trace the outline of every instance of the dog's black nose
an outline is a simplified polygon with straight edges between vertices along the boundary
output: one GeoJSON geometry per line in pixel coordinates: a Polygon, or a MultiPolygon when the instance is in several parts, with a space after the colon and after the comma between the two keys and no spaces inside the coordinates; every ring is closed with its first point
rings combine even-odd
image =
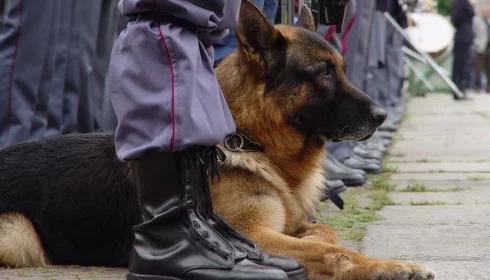
{"type": "Polygon", "coordinates": [[[387,117],[387,112],[381,108],[377,106],[372,106],[371,109],[371,117],[374,123],[377,127],[381,126],[383,124],[387,117]]]}

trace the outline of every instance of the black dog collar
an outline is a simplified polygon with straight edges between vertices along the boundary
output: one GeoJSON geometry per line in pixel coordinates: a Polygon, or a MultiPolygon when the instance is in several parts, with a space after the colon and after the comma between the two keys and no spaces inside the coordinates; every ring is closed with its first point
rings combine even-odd
{"type": "Polygon", "coordinates": [[[227,136],[224,141],[224,148],[229,151],[237,153],[242,152],[263,152],[265,151],[262,145],[254,141],[243,132],[237,129],[236,133],[227,136]]]}

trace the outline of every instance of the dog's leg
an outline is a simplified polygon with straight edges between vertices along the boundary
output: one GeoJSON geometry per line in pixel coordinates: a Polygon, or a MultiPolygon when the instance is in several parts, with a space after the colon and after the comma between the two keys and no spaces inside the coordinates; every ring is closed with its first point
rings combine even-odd
{"type": "Polygon", "coordinates": [[[250,234],[251,238],[267,252],[274,255],[282,255],[292,257],[298,260],[305,268],[308,274],[309,280],[421,280],[429,280],[435,278],[432,274],[415,265],[391,261],[376,260],[363,256],[356,252],[324,242],[316,241],[310,236],[305,236],[305,238],[298,238],[285,235],[266,228],[261,228],[250,234]]]}
{"type": "Polygon", "coordinates": [[[0,266],[17,268],[24,267],[34,267],[45,266],[49,264],[45,253],[42,247],[39,237],[30,221],[24,215],[13,213],[7,213],[3,214],[0,214],[0,266]]]}
{"type": "Polygon", "coordinates": [[[319,241],[331,244],[336,244],[337,239],[335,230],[327,225],[323,224],[305,224],[302,228],[302,230],[298,231],[294,236],[303,240],[319,241]]]}

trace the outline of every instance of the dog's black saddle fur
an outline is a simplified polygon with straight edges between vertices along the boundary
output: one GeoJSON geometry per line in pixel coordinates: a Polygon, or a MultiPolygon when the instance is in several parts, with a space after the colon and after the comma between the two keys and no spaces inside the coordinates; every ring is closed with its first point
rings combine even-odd
{"type": "Polygon", "coordinates": [[[46,252],[54,264],[100,265],[112,266],[126,266],[132,239],[131,227],[138,222],[140,212],[137,202],[131,169],[129,164],[121,162],[116,157],[112,134],[87,134],[59,136],[36,142],[19,144],[0,151],[0,213],[21,213],[30,219],[41,239],[46,252]]]}

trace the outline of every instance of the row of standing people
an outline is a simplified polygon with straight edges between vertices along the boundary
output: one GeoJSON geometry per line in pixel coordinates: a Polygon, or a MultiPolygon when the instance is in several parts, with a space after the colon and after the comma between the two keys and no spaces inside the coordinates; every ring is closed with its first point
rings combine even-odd
{"type": "MultiPolygon", "coordinates": [[[[41,2],[13,0],[2,3],[0,42],[0,148],[24,141],[31,141],[54,135],[75,132],[114,131],[117,123],[107,92],[106,75],[109,65],[110,51],[119,32],[123,29],[127,22],[119,13],[116,0],[91,1],[87,3],[75,0],[50,0],[41,2]]],[[[401,92],[401,85],[404,74],[401,47],[403,39],[385,20],[383,12],[387,11],[397,19],[402,26],[406,23],[404,13],[397,0],[383,0],[371,1],[351,0],[348,5],[348,12],[343,33],[338,35],[330,31],[321,34],[345,54],[348,63],[357,67],[349,67],[348,75],[355,85],[366,92],[390,113],[391,119],[371,141],[364,143],[333,143],[328,145],[329,155],[325,165],[331,179],[330,184],[340,190],[345,189],[343,185],[362,185],[367,181],[364,171],[379,172],[381,168],[381,159],[392,136],[403,110],[401,92]]],[[[218,61],[235,49],[237,43],[232,32],[221,42],[215,44],[215,57],[218,61]]],[[[260,7],[272,22],[275,18],[279,0],[254,0],[255,4],[260,7]]]]}
{"type": "Polygon", "coordinates": [[[386,20],[385,12],[395,19],[400,26],[407,27],[406,7],[402,6],[400,1],[392,0],[384,0],[370,1],[354,0],[349,2],[346,18],[346,27],[342,34],[336,35],[328,29],[325,37],[339,47],[344,54],[349,65],[348,74],[351,82],[370,96],[388,112],[388,120],[374,135],[370,140],[361,142],[331,143],[327,145],[328,155],[325,161],[325,167],[330,179],[329,183],[335,190],[342,191],[346,189],[344,185],[351,186],[363,186],[367,181],[366,173],[379,173],[382,169],[382,162],[387,148],[392,142],[394,133],[397,129],[404,111],[404,98],[402,94],[402,87],[405,76],[405,67],[402,49],[404,42],[403,36],[386,20]]]}

